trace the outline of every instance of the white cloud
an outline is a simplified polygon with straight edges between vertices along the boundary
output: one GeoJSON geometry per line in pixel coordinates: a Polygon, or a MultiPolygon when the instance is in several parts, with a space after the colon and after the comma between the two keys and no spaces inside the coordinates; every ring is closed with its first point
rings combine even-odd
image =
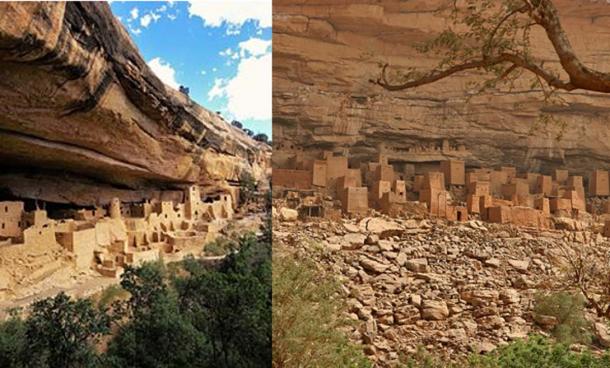
{"type": "Polygon", "coordinates": [[[135,7],[130,11],[131,19],[135,19],[138,18],[139,11],[137,7],[135,7]]]}
{"type": "Polygon", "coordinates": [[[230,49],[232,48],[226,48],[228,49],[219,52],[219,55],[225,57],[231,57],[233,53],[234,52],[230,49]]]}
{"type": "Polygon", "coordinates": [[[160,19],[161,16],[153,12],[149,12],[151,13],[146,14],[140,18],[140,20],[141,26],[145,27],[145,28],[149,26],[151,22],[155,22],[160,19]]]}
{"type": "Polygon", "coordinates": [[[161,81],[167,85],[177,90],[179,88],[179,84],[175,78],[175,71],[171,65],[163,60],[159,57],[156,57],[148,62],[148,65],[161,81]]]}
{"type": "Polygon", "coordinates": [[[265,40],[258,38],[251,38],[246,41],[241,41],[238,45],[241,51],[241,56],[243,57],[247,56],[246,53],[248,53],[254,56],[259,56],[264,54],[268,52],[268,50],[271,46],[271,40],[265,40]]]}
{"type": "Polygon", "coordinates": [[[141,26],[145,27],[149,27],[148,26],[152,20],[152,18],[151,14],[147,14],[140,18],[140,20],[141,26]]]}
{"type": "Polygon", "coordinates": [[[199,0],[197,1],[190,1],[188,9],[190,16],[197,16],[203,19],[204,26],[214,27],[227,26],[227,34],[238,34],[242,25],[248,21],[253,20],[258,22],[259,27],[264,28],[271,27],[272,21],[272,7],[271,0],[199,0]]]}
{"type": "Polygon", "coordinates": [[[219,97],[227,97],[227,104],[226,108],[231,117],[240,120],[252,119],[257,120],[270,119],[272,115],[271,101],[272,87],[272,57],[270,52],[260,56],[253,56],[241,59],[237,68],[237,74],[231,79],[215,79],[214,84],[208,93],[208,99],[212,100],[219,97]]]}
{"type": "Polygon", "coordinates": [[[177,16],[176,15],[168,14],[167,16],[170,20],[174,21],[173,20],[177,19],[177,16]]]}
{"type": "Polygon", "coordinates": [[[214,85],[213,86],[208,93],[208,100],[212,100],[218,97],[220,97],[224,94],[223,85],[225,82],[224,80],[220,78],[216,78],[214,81],[214,85]]]}
{"type": "Polygon", "coordinates": [[[140,35],[142,31],[141,29],[137,28],[130,28],[131,32],[136,35],[140,35]]]}

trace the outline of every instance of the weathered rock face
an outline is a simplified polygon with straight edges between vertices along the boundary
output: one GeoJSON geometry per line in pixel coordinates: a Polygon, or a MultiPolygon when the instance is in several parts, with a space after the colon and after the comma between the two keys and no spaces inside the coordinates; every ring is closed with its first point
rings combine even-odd
{"type": "MultiPolygon", "coordinates": [[[[274,61],[273,66],[274,100],[274,142],[301,147],[312,154],[323,149],[349,148],[353,156],[369,157],[382,142],[389,148],[402,149],[419,145],[440,144],[444,137],[453,145],[464,144],[469,153],[465,156],[468,166],[511,164],[523,169],[548,171],[560,166],[566,167],[576,174],[585,174],[593,168],[610,166],[610,127],[608,120],[610,109],[610,95],[580,91],[564,94],[566,105],[553,111],[560,123],[544,126],[536,123],[541,108],[540,91],[530,91],[531,76],[527,75],[514,91],[491,91],[475,97],[466,103],[468,83],[481,78],[479,73],[464,73],[428,86],[404,92],[387,92],[367,82],[380,74],[379,62],[387,62],[396,67],[416,67],[421,70],[429,70],[438,64],[439,59],[418,52],[413,48],[416,44],[431,38],[447,27],[447,21],[434,11],[449,2],[444,0],[376,1],[368,0],[344,1],[340,0],[320,1],[285,0],[274,2],[274,61]]],[[[606,36],[610,21],[610,6],[604,2],[556,0],[564,26],[577,53],[590,66],[609,73],[610,39],[606,36]]],[[[535,54],[548,61],[547,66],[556,65],[551,45],[543,33],[535,33],[535,54]]]]}
{"type": "MultiPolygon", "coordinates": [[[[31,177],[32,172],[60,182],[65,174],[87,178],[98,186],[101,197],[89,189],[86,202],[100,201],[108,186],[140,191],[166,189],[189,183],[220,186],[238,182],[241,172],[248,171],[258,178],[264,177],[270,147],[254,141],[241,131],[233,127],[216,114],[201,107],[184,95],[165,86],[149,69],[125,30],[105,3],[29,3],[9,2],[0,4],[0,163],[4,178],[10,178],[13,172],[31,177]]],[[[44,186],[31,179],[25,189],[11,184],[16,180],[0,180],[0,185],[25,196],[44,196],[44,186]]],[[[80,197],[72,193],[64,201],[73,202],[80,197]]],[[[67,185],[64,190],[69,192],[72,187],[67,185]]]]}

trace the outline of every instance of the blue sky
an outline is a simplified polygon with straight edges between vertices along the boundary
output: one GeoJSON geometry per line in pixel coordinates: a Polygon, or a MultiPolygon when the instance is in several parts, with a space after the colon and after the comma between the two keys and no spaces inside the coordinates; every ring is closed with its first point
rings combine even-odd
{"type": "Polygon", "coordinates": [[[256,133],[264,133],[271,137],[271,0],[201,0],[189,2],[127,2],[113,1],[110,5],[113,12],[127,29],[146,62],[162,81],[174,88],[183,85],[190,89],[190,97],[208,110],[219,111],[229,121],[238,120],[256,133]]]}

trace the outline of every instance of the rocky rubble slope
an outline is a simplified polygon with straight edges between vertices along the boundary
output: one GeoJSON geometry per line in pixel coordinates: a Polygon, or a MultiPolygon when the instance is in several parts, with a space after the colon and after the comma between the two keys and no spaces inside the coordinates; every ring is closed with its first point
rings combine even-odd
{"type": "Polygon", "coordinates": [[[109,185],[119,189],[136,190],[158,190],[182,184],[195,183],[221,186],[237,182],[242,172],[247,171],[259,178],[263,178],[270,148],[251,139],[240,130],[233,127],[216,114],[201,107],[184,95],[164,85],[148,67],[126,31],[112,13],[108,4],[104,2],[7,2],[0,4],[0,163],[3,175],[0,184],[23,197],[38,197],[45,192],[44,179],[64,184],[61,202],[104,202],[109,185]],[[96,190],[78,186],[78,182],[99,185],[96,190]],[[81,179],[74,180],[64,181],[67,175],[81,179]],[[86,199],[78,192],[88,192],[86,199]],[[13,180],[23,176],[28,180],[13,180]],[[25,184],[13,185],[15,181],[25,184]]]}
{"type": "MultiPolygon", "coordinates": [[[[371,159],[378,144],[384,143],[390,148],[404,149],[410,146],[439,144],[443,138],[448,138],[452,144],[464,144],[471,154],[465,158],[468,166],[515,165],[522,171],[542,169],[550,173],[555,167],[565,167],[575,174],[586,175],[595,167],[607,167],[610,163],[610,128],[607,117],[610,110],[610,96],[580,91],[560,95],[566,100],[565,106],[553,108],[543,107],[540,101],[540,91],[531,91],[532,78],[528,74],[513,91],[493,90],[472,98],[469,82],[480,80],[482,75],[474,72],[463,73],[431,85],[405,92],[387,92],[369,83],[369,79],[378,77],[381,63],[389,63],[400,68],[414,67],[423,71],[432,69],[441,60],[434,56],[418,53],[413,46],[433,37],[448,26],[447,19],[435,12],[452,2],[447,0],[374,1],[370,0],[284,0],[274,2],[274,53],[273,74],[274,142],[303,147],[307,154],[331,148],[350,148],[353,156],[371,159]],[[538,117],[541,111],[554,113],[558,124],[540,124],[538,117]]],[[[588,65],[601,71],[610,72],[608,61],[610,50],[610,5],[603,1],[575,0],[553,0],[560,12],[562,23],[579,57],[588,65]]],[[[549,67],[559,71],[550,43],[542,32],[535,32],[533,53],[549,67]]]]}
{"type": "MultiPolygon", "coordinates": [[[[348,334],[353,341],[364,346],[366,354],[381,366],[392,366],[402,354],[412,353],[422,347],[434,353],[454,359],[473,352],[483,353],[533,332],[547,333],[554,322],[548,319],[535,318],[533,311],[535,296],[542,292],[562,290],[567,286],[565,249],[591,248],[599,255],[606,253],[610,244],[606,238],[595,232],[562,230],[542,231],[472,221],[461,224],[450,224],[428,220],[369,217],[358,221],[346,219],[339,223],[318,220],[304,223],[284,220],[295,220],[279,209],[274,226],[274,245],[307,258],[313,258],[320,267],[340,279],[348,306],[348,316],[360,322],[348,334]]],[[[610,343],[604,324],[598,324],[598,339],[604,343],[610,343]]],[[[587,319],[597,321],[596,313],[589,309],[587,319]]]]}

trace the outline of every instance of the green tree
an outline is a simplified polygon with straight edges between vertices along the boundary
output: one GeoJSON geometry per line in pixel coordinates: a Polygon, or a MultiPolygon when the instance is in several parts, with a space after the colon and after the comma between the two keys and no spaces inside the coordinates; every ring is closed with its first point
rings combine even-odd
{"type": "Polygon", "coordinates": [[[112,319],[106,311],[96,309],[90,299],[80,299],[72,300],[62,292],[53,298],[49,298],[35,302],[31,308],[31,313],[25,323],[25,331],[27,342],[27,367],[95,367],[100,362],[93,348],[101,336],[109,333],[112,319]]]}
{"type": "Polygon", "coordinates": [[[14,314],[6,321],[0,323],[0,367],[8,367],[21,368],[25,367],[24,359],[26,355],[27,351],[26,326],[23,320],[18,315],[14,314]]]}
{"type": "Polygon", "coordinates": [[[134,318],[121,328],[109,346],[106,356],[106,363],[108,367],[154,368],[159,367],[171,368],[194,367],[208,367],[207,360],[209,355],[205,336],[193,326],[187,318],[180,312],[175,296],[168,292],[159,293],[144,309],[137,306],[138,312],[134,318]]]}
{"type": "Polygon", "coordinates": [[[188,316],[196,328],[204,333],[210,341],[212,353],[210,365],[217,367],[251,367],[268,365],[271,358],[271,281],[270,244],[261,242],[253,236],[246,236],[240,239],[239,251],[229,254],[217,270],[208,270],[195,260],[184,266],[189,273],[187,277],[178,277],[174,282],[179,294],[181,309],[188,316]]]}
{"type": "Polygon", "coordinates": [[[122,288],[130,293],[130,297],[128,301],[128,313],[137,317],[137,313],[145,313],[152,307],[157,299],[165,295],[167,291],[167,287],[165,279],[165,268],[162,262],[158,262],[146,263],[139,267],[127,266],[121,278],[121,284],[122,288]]]}
{"type": "Polygon", "coordinates": [[[163,367],[204,367],[207,359],[206,337],[194,327],[188,319],[180,312],[175,292],[167,284],[165,267],[162,262],[144,263],[146,264],[136,268],[128,266],[122,276],[121,285],[130,295],[126,314],[132,318],[120,328],[117,335],[110,344],[106,358],[106,364],[111,367],[140,367],[144,368],[163,367]]]}

